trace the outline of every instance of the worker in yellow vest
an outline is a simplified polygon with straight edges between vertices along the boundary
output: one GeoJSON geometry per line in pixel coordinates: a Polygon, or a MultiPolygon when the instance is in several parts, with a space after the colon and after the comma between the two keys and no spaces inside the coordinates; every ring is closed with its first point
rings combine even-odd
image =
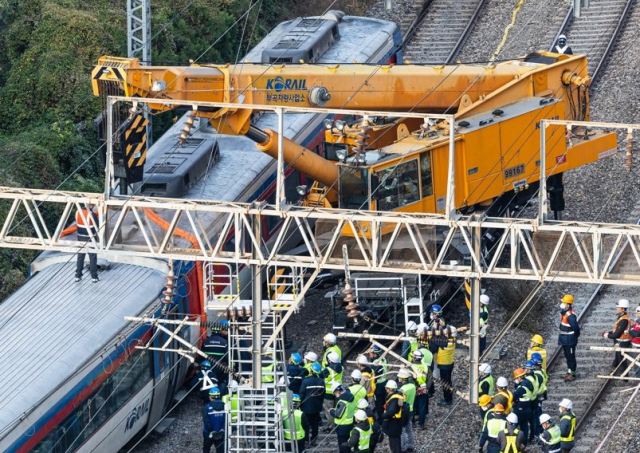
{"type": "Polygon", "coordinates": [[[546,372],[547,354],[546,350],[542,347],[544,341],[542,335],[536,334],[531,338],[529,350],[527,350],[526,359],[528,360],[532,360],[532,353],[539,353],[543,360],[542,367],[546,372]]]}
{"type": "Polygon", "coordinates": [[[501,453],[524,453],[526,448],[524,432],[518,429],[518,417],[513,413],[508,415],[507,415],[505,428],[498,434],[498,439],[501,449],[501,453]]]}
{"type": "Polygon", "coordinates": [[[446,346],[439,345],[439,351],[437,355],[437,365],[440,372],[440,377],[443,390],[443,394],[444,398],[437,404],[440,406],[450,406],[453,401],[453,391],[452,374],[454,365],[457,331],[455,327],[451,326],[447,326],[443,328],[443,333],[446,338],[446,346]]]}
{"type": "Polygon", "coordinates": [[[568,399],[564,398],[559,404],[560,418],[561,442],[561,453],[568,453],[573,449],[574,445],[576,422],[576,417],[572,411],[572,402],[568,399]]]}
{"type": "Polygon", "coordinates": [[[370,443],[372,435],[372,428],[365,411],[363,410],[358,410],[354,415],[354,427],[347,442],[348,451],[363,453],[370,453],[370,443]]]}
{"type": "MultiPolygon", "coordinates": [[[[294,440],[297,444],[297,451],[300,452],[304,451],[305,447],[305,440],[306,434],[309,430],[309,424],[306,415],[299,409],[301,401],[299,394],[292,394],[292,411],[291,415],[286,407],[282,412],[284,436],[285,440],[294,440]]],[[[293,450],[288,442],[286,446],[287,451],[293,451],[293,450]]]]}
{"type": "Polygon", "coordinates": [[[323,341],[324,352],[323,357],[321,364],[325,368],[329,363],[328,355],[332,352],[334,352],[338,355],[340,363],[342,360],[342,352],[339,346],[337,346],[337,339],[336,335],[332,333],[329,333],[324,336],[323,341]]]}

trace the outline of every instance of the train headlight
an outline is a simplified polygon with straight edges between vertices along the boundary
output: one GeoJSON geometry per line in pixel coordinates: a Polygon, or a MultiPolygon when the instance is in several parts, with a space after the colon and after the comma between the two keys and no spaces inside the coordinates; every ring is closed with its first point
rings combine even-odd
{"type": "Polygon", "coordinates": [[[347,153],[346,149],[337,149],[336,151],[336,155],[338,159],[342,162],[346,161],[347,153]]]}
{"type": "Polygon", "coordinates": [[[329,130],[331,129],[333,125],[332,120],[327,118],[328,119],[324,119],[323,123],[325,128],[329,130]]]}
{"type": "Polygon", "coordinates": [[[297,192],[300,196],[304,196],[306,194],[307,190],[307,186],[305,185],[300,185],[295,187],[297,192]]]}
{"type": "Polygon", "coordinates": [[[343,131],[345,126],[345,123],[343,121],[339,120],[337,120],[335,124],[336,128],[340,131],[343,131]]]}
{"type": "Polygon", "coordinates": [[[356,162],[359,164],[363,165],[366,163],[366,159],[365,154],[361,153],[356,156],[356,162]]]}

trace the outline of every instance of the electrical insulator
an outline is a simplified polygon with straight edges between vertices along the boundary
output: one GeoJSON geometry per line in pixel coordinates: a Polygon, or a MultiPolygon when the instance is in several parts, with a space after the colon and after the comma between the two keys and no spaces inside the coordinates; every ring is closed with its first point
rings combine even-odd
{"type": "Polygon", "coordinates": [[[187,114],[187,119],[183,128],[181,131],[179,139],[180,144],[182,145],[186,143],[191,133],[191,130],[193,126],[195,120],[192,113],[187,114]]]}
{"type": "Polygon", "coordinates": [[[625,143],[625,152],[626,150],[624,167],[625,167],[627,171],[630,171],[632,167],[633,147],[634,140],[633,139],[633,130],[629,129],[627,133],[627,138],[622,142],[625,143]]]}

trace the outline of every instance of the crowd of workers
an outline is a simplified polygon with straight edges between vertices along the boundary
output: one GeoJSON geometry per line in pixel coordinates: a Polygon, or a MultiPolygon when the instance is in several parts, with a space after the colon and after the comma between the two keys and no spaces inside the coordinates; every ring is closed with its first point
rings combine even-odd
{"type": "MultiPolygon", "coordinates": [[[[299,453],[316,442],[322,425],[325,433],[335,432],[340,453],[355,452],[373,453],[385,434],[392,453],[411,452],[415,450],[414,429],[424,429],[429,409],[429,400],[435,396],[435,382],[442,390],[441,406],[452,405],[454,389],[451,378],[454,365],[457,330],[444,322],[440,305],[430,307],[430,322],[418,325],[411,323],[407,326],[408,336],[399,355],[376,342],[353,362],[355,369],[347,375],[342,353],[335,335],[330,333],[324,336],[324,350],[321,356],[311,351],[291,354],[286,365],[287,383],[280,382],[290,390],[291,413],[285,410],[282,417],[285,439],[296,441],[299,453]],[[399,365],[387,361],[387,354],[397,357],[399,365]]],[[[544,453],[567,453],[573,448],[576,420],[571,401],[565,397],[559,404],[557,417],[543,412],[542,406],[547,397],[547,354],[542,337],[537,334],[532,337],[523,366],[514,370],[512,384],[504,377],[494,378],[490,364],[480,364],[478,386],[480,413],[482,425],[478,449],[490,453],[522,453],[531,442],[540,444],[544,453]]],[[[202,362],[198,373],[192,378],[191,386],[200,388],[202,397],[208,401],[203,410],[204,453],[208,452],[214,444],[218,453],[224,452],[225,417],[234,415],[235,380],[228,384],[228,369],[213,366],[228,354],[227,323],[222,321],[204,343],[203,350],[211,359],[202,362]]],[[[563,348],[568,368],[564,378],[569,383],[576,379],[576,364],[575,351],[580,333],[572,296],[566,294],[561,300],[558,344],[563,348]]],[[[612,331],[603,332],[603,337],[611,339],[622,348],[633,347],[640,348],[640,306],[636,310],[636,319],[633,323],[628,315],[629,301],[622,298],[617,304],[618,317],[612,331]]],[[[482,305],[482,326],[487,327],[489,298],[483,294],[482,305]]],[[[612,366],[617,367],[623,362],[622,353],[617,352],[612,366]]]]}

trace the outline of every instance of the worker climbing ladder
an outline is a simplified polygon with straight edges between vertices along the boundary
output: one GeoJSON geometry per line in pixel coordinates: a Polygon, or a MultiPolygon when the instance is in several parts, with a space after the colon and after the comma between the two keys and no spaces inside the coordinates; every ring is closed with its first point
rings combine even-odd
{"type": "Polygon", "coordinates": [[[245,452],[249,451],[272,452],[296,451],[296,443],[285,439],[283,412],[291,413],[291,392],[287,390],[286,361],[283,329],[278,331],[284,313],[293,308],[293,303],[299,291],[299,285],[302,281],[297,272],[288,268],[268,267],[267,275],[271,276],[267,286],[268,299],[262,300],[261,313],[252,313],[252,300],[240,298],[239,293],[231,284],[227,294],[217,294],[225,283],[240,281],[229,266],[208,264],[205,268],[205,292],[208,310],[211,315],[227,317],[229,324],[229,368],[235,371],[238,383],[236,393],[231,397],[235,401],[231,416],[227,418],[227,452],[245,452]],[[253,336],[255,317],[259,315],[263,339],[261,347],[261,381],[259,386],[253,382],[254,353],[253,336]],[[270,347],[264,348],[265,341],[275,334],[275,340],[270,347]]]}

